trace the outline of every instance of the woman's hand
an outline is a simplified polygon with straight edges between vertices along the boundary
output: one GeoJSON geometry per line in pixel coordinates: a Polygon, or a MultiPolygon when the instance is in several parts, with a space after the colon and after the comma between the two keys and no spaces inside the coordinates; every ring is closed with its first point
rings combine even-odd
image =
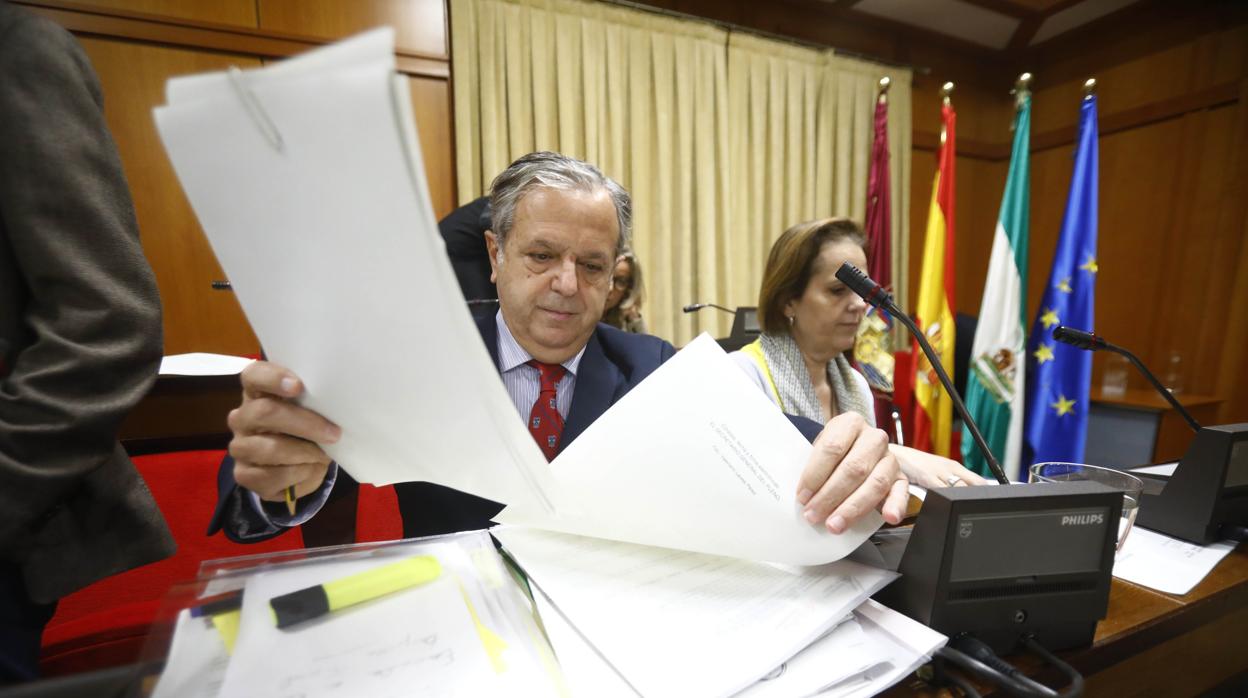
{"type": "Polygon", "coordinates": [[[889,449],[897,459],[904,474],[914,483],[926,489],[954,486],[966,486],[987,484],[986,480],[951,459],[907,447],[890,444],[889,449]]]}

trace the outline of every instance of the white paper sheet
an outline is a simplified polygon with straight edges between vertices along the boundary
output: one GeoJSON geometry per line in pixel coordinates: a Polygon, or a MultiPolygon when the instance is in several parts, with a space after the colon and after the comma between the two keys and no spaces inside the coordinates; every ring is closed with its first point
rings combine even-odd
{"type": "Polygon", "coordinates": [[[220,635],[207,617],[192,617],[189,609],[184,609],[178,614],[173,638],[166,661],[152,698],[216,698],[219,694],[230,659],[220,635]]]}
{"type": "Polygon", "coordinates": [[[156,109],[157,126],[181,182],[243,308],[271,358],[297,372],[308,388],[302,403],[343,427],[342,439],[325,450],[359,481],[378,484],[415,480],[435,482],[500,501],[543,510],[553,497],[548,467],[511,403],[465,306],[438,235],[411,120],[408,88],[394,79],[392,31],[374,32],[275,66],[242,74],[243,94],[221,74],[183,79],[169,84],[170,105],[156,109]],[[247,94],[281,134],[281,150],[267,137],[247,94]]]}
{"type": "Polygon", "coordinates": [[[1122,549],[1118,551],[1114,561],[1113,575],[1118,578],[1167,593],[1178,595],[1187,594],[1230,552],[1236,547],[1236,543],[1231,541],[1218,542],[1205,546],[1200,546],[1155,532],[1136,525],[1132,527],[1122,549]]]}
{"type": "Polygon", "coordinates": [[[1147,466],[1132,469],[1128,472],[1145,474],[1160,475],[1168,477],[1172,477],[1179,464],[1176,462],[1170,463],[1147,466]]]}
{"type": "Polygon", "coordinates": [[[563,616],[538,587],[533,587],[533,597],[537,611],[558,661],[568,689],[574,698],[641,698],[615,670],[608,661],[595,650],[563,616]]]}
{"type": "Polygon", "coordinates": [[[768,676],[736,695],[740,698],[794,698],[817,694],[825,688],[862,673],[879,662],[876,648],[872,645],[859,622],[851,615],[825,635],[771,672],[768,676]]]}
{"type": "Polygon", "coordinates": [[[848,555],[884,522],[873,510],[840,535],[830,534],[824,526],[808,524],[796,499],[797,481],[813,447],[740,370],[708,335],[702,334],[637,386],[568,446],[551,465],[563,496],[557,517],[510,507],[494,520],[629,542],[750,559],[805,565],[825,563],[848,555]]]}
{"type": "Polygon", "coordinates": [[[903,679],[929,660],[934,652],[947,643],[947,638],[925,626],[872,600],[868,600],[855,610],[855,616],[876,653],[878,662],[857,676],[852,676],[820,693],[823,697],[864,698],[878,694],[903,679]]]}
{"type": "Polygon", "coordinates": [[[503,688],[477,633],[459,587],[451,575],[281,631],[276,627],[268,602],[273,597],[370,569],[379,563],[374,559],[327,563],[259,574],[250,579],[244,593],[239,635],[222,690],[224,696],[260,695],[281,698],[300,696],[394,698],[413,695],[470,696],[496,694],[503,688]]]}
{"type": "Polygon", "coordinates": [[[495,527],[493,533],[520,564],[532,583],[541,588],[570,622],[634,688],[647,697],[728,695],[743,689],[818,638],[875,591],[897,576],[892,573],[845,560],[795,573],[772,565],[514,527],[495,527]]]}
{"type": "Polygon", "coordinates": [[[162,358],[159,371],[160,375],[207,376],[239,375],[245,367],[254,361],[251,358],[209,353],[186,353],[188,354],[169,355],[162,358]]]}

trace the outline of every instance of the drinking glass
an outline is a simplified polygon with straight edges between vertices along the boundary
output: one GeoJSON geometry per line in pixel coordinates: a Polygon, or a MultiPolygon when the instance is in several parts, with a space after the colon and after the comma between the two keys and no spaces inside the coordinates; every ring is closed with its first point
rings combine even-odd
{"type": "Polygon", "coordinates": [[[1048,482],[1053,483],[1077,481],[1095,481],[1123,492],[1124,498],[1119,526],[1116,550],[1120,550],[1125,542],[1138,512],[1143,483],[1138,477],[1116,469],[1100,466],[1084,464],[1059,462],[1045,462],[1031,465],[1029,482],[1048,482]]]}

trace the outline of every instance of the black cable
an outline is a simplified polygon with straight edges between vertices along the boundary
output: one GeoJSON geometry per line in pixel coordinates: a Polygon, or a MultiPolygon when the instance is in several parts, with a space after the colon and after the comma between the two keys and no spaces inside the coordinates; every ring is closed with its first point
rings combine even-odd
{"type": "Polygon", "coordinates": [[[1004,689],[1014,695],[1026,698],[1052,698],[1055,692],[1040,693],[1030,686],[1021,682],[954,648],[947,646],[937,651],[937,655],[962,669],[1004,689]]]}
{"type": "Polygon", "coordinates": [[[1218,530],[1219,539],[1226,540],[1231,540],[1239,542],[1243,542],[1248,539],[1248,527],[1240,525],[1231,524],[1227,523],[1222,525],[1218,530]]]}
{"type": "Polygon", "coordinates": [[[1039,644],[1031,634],[1022,637],[1020,641],[1022,645],[1041,657],[1049,664],[1059,669],[1071,681],[1067,690],[1058,694],[1059,698],[1076,698],[1083,695],[1084,689],[1084,681],[1082,675],[1070,665],[1061,660],[1039,644]]]}
{"type": "Polygon", "coordinates": [[[1059,694],[1052,689],[1028,677],[1016,667],[998,656],[987,644],[968,634],[964,634],[953,639],[951,643],[959,650],[980,661],[997,671],[1002,673],[1027,686],[1036,694],[1056,698],[1059,694]]]}

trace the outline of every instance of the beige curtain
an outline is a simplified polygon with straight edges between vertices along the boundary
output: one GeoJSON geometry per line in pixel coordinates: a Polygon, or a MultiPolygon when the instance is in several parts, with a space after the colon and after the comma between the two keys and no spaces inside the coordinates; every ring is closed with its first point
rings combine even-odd
{"type": "MultiPolygon", "coordinates": [[[[451,17],[459,199],[464,203],[484,193],[493,177],[515,158],[533,150],[552,149],[593,162],[631,191],[635,205],[634,246],[645,274],[648,297],[642,311],[652,332],[681,345],[702,331],[726,335],[732,318],[709,310],[686,316],[680,307],[694,301],[754,306],[767,249],[785,227],[800,220],[832,214],[861,218],[864,208],[875,83],[885,73],[895,78],[890,107],[894,231],[906,232],[909,194],[910,74],[821,51],[724,31],[708,23],[680,20],[608,4],[570,0],[451,0],[451,17]]],[[[904,250],[904,240],[895,235],[894,250],[904,250]]]]}

